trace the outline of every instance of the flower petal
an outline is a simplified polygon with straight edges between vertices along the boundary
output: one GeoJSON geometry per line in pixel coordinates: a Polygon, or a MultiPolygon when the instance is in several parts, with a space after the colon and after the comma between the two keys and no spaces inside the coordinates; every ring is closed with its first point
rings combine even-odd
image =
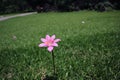
{"type": "Polygon", "coordinates": [[[55,43],[61,41],[60,39],[55,39],[54,41],[55,43]]]}
{"type": "Polygon", "coordinates": [[[55,35],[54,34],[51,38],[53,41],[55,39],[55,35]]]}
{"type": "Polygon", "coordinates": [[[46,39],[42,38],[41,39],[42,42],[46,42],[46,39]]]}
{"type": "Polygon", "coordinates": [[[40,45],[39,43],[39,47],[46,47],[46,44],[45,43],[41,43],[40,45]]]}
{"type": "Polygon", "coordinates": [[[54,46],[58,47],[58,44],[57,43],[53,43],[52,46],[54,46]]]}
{"type": "Polygon", "coordinates": [[[46,35],[46,38],[47,40],[51,38],[50,37],[49,35],[46,35]]]}
{"type": "Polygon", "coordinates": [[[51,52],[53,49],[53,47],[48,47],[48,51],[51,52]]]}

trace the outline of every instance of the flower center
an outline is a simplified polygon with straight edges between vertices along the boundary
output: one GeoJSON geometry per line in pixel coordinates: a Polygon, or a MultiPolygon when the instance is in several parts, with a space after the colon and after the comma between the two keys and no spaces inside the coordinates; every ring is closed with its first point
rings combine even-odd
{"type": "Polygon", "coordinates": [[[44,43],[48,46],[52,46],[53,42],[52,40],[49,40],[44,43]]]}

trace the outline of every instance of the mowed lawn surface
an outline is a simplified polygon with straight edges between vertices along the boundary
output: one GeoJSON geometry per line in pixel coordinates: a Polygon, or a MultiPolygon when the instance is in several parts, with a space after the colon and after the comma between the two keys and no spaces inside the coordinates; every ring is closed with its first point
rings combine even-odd
{"type": "Polygon", "coordinates": [[[0,22],[0,79],[5,80],[3,79],[10,80],[40,80],[43,75],[52,75],[53,69],[52,64],[51,53],[47,52],[47,48],[39,48],[37,44],[41,43],[40,38],[45,37],[46,34],[52,35],[55,34],[57,38],[61,38],[61,42],[58,42],[59,46],[54,49],[55,56],[55,60],[56,68],[58,76],[58,80],[116,80],[120,79],[120,11],[106,12],[101,13],[99,12],[85,11],[81,11],[79,12],[72,12],[56,13],[52,12],[50,13],[45,13],[35,14],[23,17],[19,17],[0,22]],[[82,23],[83,20],[86,23],[82,23]]]}

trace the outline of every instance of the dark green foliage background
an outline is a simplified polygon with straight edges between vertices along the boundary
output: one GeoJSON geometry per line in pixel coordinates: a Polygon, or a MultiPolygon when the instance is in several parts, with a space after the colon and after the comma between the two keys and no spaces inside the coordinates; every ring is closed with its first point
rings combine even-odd
{"type": "MultiPolygon", "coordinates": [[[[36,11],[36,7],[39,6],[44,8],[46,7],[48,11],[49,8],[51,12],[52,11],[72,11],[89,9],[90,10],[96,10],[95,5],[96,7],[99,3],[103,3],[100,5],[103,6],[105,2],[110,3],[112,3],[110,4],[114,6],[111,8],[116,9],[118,9],[119,11],[120,7],[120,0],[0,0],[0,14],[15,13],[25,12],[36,11]],[[49,7],[47,7],[45,6],[49,5],[49,7]]],[[[46,11],[46,9],[44,10],[42,11],[46,11]]],[[[104,6],[105,8],[107,7],[105,6],[104,6]]]]}

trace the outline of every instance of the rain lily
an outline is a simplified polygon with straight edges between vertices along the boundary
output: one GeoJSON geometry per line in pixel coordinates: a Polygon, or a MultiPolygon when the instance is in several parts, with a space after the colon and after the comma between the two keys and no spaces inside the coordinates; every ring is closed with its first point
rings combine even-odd
{"type": "MultiPolygon", "coordinates": [[[[55,62],[54,57],[55,59],[54,52],[53,51],[54,47],[58,47],[57,41],[58,42],[62,40],[58,39],[55,39],[55,35],[52,35],[51,37],[48,35],[47,34],[45,38],[41,38],[41,41],[44,43],[39,44],[39,47],[47,47],[48,51],[51,52],[53,63],[53,65],[54,77],[56,74],[55,62]]],[[[46,79],[45,78],[45,80],[46,80],[46,79]]]]}
{"type": "Polygon", "coordinates": [[[51,37],[48,35],[46,35],[46,38],[41,38],[41,41],[44,43],[39,44],[39,47],[47,47],[48,51],[51,52],[53,51],[54,47],[58,47],[57,41],[58,42],[62,40],[58,39],[55,39],[55,35],[52,35],[51,37]]]}

